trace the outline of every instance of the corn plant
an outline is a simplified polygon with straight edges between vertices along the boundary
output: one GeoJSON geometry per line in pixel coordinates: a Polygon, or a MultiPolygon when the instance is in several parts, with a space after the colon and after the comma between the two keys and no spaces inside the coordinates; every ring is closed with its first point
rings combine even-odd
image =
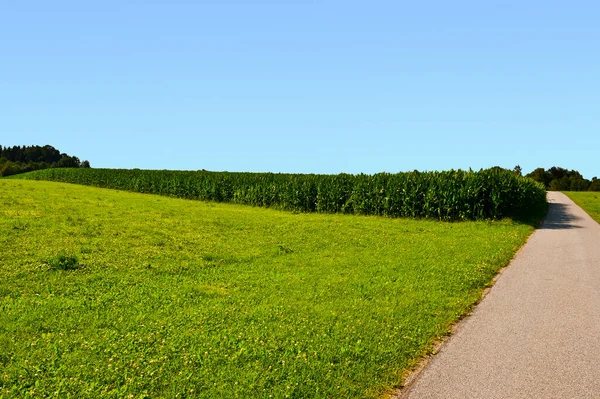
{"type": "Polygon", "coordinates": [[[547,206],[545,189],[541,184],[502,168],[494,168],[477,171],[412,172],[392,174],[387,173],[353,175],[349,174],[329,175],[257,173],[233,173],[229,172],[102,169],[46,169],[11,177],[18,178],[56,181],[183,198],[258,206],[302,212],[343,213],[395,217],[430,218],[448,221],[511,218],[534,218],[543,216],[547,206]]]}

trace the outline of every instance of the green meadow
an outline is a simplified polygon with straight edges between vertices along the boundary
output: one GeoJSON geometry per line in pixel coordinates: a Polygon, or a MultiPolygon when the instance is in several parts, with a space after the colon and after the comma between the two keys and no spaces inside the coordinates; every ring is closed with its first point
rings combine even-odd
{"type": "Polygon", "coordinates": [[[403,377],[480,298],[482,290],[523,244],[534,227],[509,220],[454,222],[350,215],[301,213],[238,205],[196,201],[51,182],[2,179],[0,183],[0,398],[381,398],[403,383],[403,377]]]}
{"type": "Polygon", "coordinates": [[[595,220],[600,224],[600,192],[563,192],[585,211],[595,220]]]}

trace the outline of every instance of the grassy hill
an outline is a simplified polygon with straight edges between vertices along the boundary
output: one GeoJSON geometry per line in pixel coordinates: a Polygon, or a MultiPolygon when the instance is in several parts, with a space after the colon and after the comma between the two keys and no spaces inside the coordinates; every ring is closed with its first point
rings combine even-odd
{"type": "Polygon", "coordinates": [[[449,326],[472,307],[498,270],[506,265],[534,228],[508,220],[451,223],[366,216],[292,213],[262,208],[178,199],[51,182],[2,179],[0,183],[0,307],[0,397],[147,398],[268,398],[380,397],[401,383],[404,374],[449,330],[449,326]]]}

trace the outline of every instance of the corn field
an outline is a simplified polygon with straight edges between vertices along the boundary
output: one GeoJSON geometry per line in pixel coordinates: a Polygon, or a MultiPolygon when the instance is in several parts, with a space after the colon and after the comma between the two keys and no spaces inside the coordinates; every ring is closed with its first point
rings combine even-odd
{"type": "Polygon", "coordinates": [[[15,176],[15,178],[56,181],[183,198],[259,206],[302,212],[339,213],[395,217],[432,218],[446,221],[512,218],[519,219],[543,216],[547,208],[546,193],[543,185],[502,168],[492,168],[478,171],[413,172],[392,174],[386,173],[353,175],[349,174],[329,175],[300,174],[247,173],[192,171],[101,169],[46,169],[15,176]]]}

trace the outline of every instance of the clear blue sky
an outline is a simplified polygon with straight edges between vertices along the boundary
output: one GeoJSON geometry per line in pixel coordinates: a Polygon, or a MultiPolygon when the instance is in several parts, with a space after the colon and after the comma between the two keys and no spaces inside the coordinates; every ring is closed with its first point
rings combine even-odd
{"type": "Polygon", "coordinates": [[[53,145],[62,151],[90,161],[93,167],[327,173],[462,169],[521,165],[525,172],[555,165],[578,170],[586,177],[600,176],[600,4],[596,1],[284,1],[113,1],[0,1],[0,145],[53,145]]]}

